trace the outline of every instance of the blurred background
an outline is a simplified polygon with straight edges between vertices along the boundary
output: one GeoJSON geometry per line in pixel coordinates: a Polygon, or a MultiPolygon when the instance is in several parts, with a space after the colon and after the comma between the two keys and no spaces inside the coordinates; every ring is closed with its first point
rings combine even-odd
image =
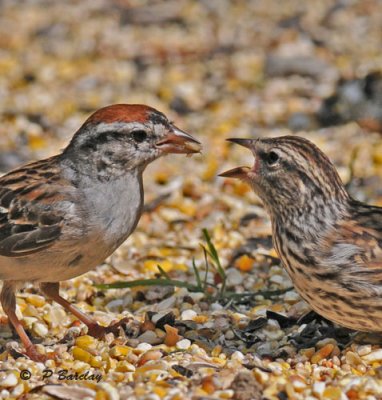
{"type": "Polygon", "coordinates": [[[326,151],[339,168],[342,177],[356,196],[379,203],[381,198],[382,154],[382,81],[379,71],[382,64],[382,3],[378,0],[328,0],[319,2],[242,0],[233,1],[225,0],[83,0],[79,1],[27,0],[1,0],[0,9],[0,170],[4,172],[28,160],[50,155],[62,148],[91,112],[100,107],[113,103],[146,103],[168,114],[179,126],[200,138],[205,148],[203,156],[190,159],[163,160],[146,174],[146,180],[164,185],[169,177],[180,176],[192,170],[202,185],[222,181],[215,178],[216,173],[224,168],[251,159],[242,149],[230,149],[223,139],[232,136],[260,136],[296,133],[310,138],[326,151]]]}
{"type": "MultiPolygon", "coordinates": [[[[217,178],[217,174],[229,168],[254,162],[250,153],[240,146],[231,146],[225,139],[231,137],[301,135],[315,142],[334,162],[348,190],[358,199],[382,206],[382,0],[376,0],[165,0],[0,0],[0,174],[32,159],[50,156],[62,149],[88,116],[98,108],[114,103],[145,103],[165,113],[182,129],[197,137],[203,144],[203,154],[190,157],[178,155],[163,158],[150,165],[144,175],[146,207],[135,232],[104,264],[82,276],[62,283],[62,294],[105,325],[123,315],[133,315],[135,321],[145,321],[148,314],[175,312],[171,318],[194,319],[182,311],[192,311],[199,319],[185,334],[218,361],[201,382],[199,372],[181,366],[207,365],[194,346],[183,352],[179,375],[158,374],[157,368],[170,370],[170,366],[150,368],[152,376],[138,370],[149,358],[132,369],[120,369],[132,378],[127,385],[114,365],[118,365],[106,342],[101,342],[105,386],[97,387],[97,399],[117,398],[112,390],[123,387],[121,398],[160,398],[142,396],[157,386],[162,394],[179,384],[176,398],[186,399],[190,391],[203,400],[217,388],[229,386],[233,371],[238,372],[245,357],[238,350],[265,356],[266,362],[280,358],[287,360],[269,369],[257,369],[257,361],[245,363],[268,388],[268,399],[282,399],[289,398],[294,399],[313,398],[308,386],[316,382],[315,397],[335,399],[380,398],[380,348],[361,359],[352,343],[346,356],[341,350],[350,343],[349,336],[336,336],[336,341],[324,341],[335,331],[323,321],[299,318],[311,309],[296,293],[273,248],[269,217],[248,185],[232,179],[217,178]],[[100,291],[93,284],[158,277],[158,264],[171,279],[195,283],[198,269],[205,282],[204,295],[170,287],[148,286],[119,291],[100,291]],[[224,280],[206,261],[201,245],[207,243],[202,228],[207,228],[225,272],[224,280]],[[209,289],[218,284],[240,296],[210,303],[209,289]],[[264,292],[276,290],[284,294],[272,297],[264,292]],[[337,357],[338,362],[323,360],[330,354],[337,357]],[[240,298],[243,291],[259,295],[240,298]],[[335,382],[324,390],[326,380],[335,382]],[[322,347],[313,348],[319,339],[322,347]],[[200,381],[205,391],[200,395],[200,381]]],[[[72,367],[74,361],[83,360],[59,340],[74,323],[74,317],[39,296],[31,286],[17,298],[23,312],[25,325],[34,335],[69,350],[62,367],[80,372],[85,366],[72,367]]],[[[2,388],[0,396],[16,398],[30,384],[24,381],[7,396],[5,379],[0,377],[2,388]]],[[[12,333],[0,322],[0,350],[12,333]]],[[[174,364],[173,353],[166,350],[159,361],[174,364]]],[[[259,398],[252,382],[247,389],[249,396],[236,399],[259,398]]],[[[37,390],[34,398],[42,398],[37,390]]],[[[78,393],[76,398],[90,395],[78,393]]]]}

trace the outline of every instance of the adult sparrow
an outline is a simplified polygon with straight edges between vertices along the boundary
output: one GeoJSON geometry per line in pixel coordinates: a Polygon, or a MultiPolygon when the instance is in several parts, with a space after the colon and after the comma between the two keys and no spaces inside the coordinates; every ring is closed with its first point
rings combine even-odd
{"type": "Polygon", "coordinates": [[[15,313],[15,288],[26,281],[38,283],[43,293],[63,306],[87,325],[89,334],[100,338],[114,327],[101,327],[91,318],[80,311],[59,295],[59,282],[81,275],[100,264],[121,245],[136,227],[142,211],[143,197],[142,174],[147,165],[159,157],[169,153],[189,154],[199,152],[201,147],[198,141],[172,124],[162,113],[148,106],[136,104],[117,104],[100,109],[88,118],[61,154],[23,166],[8,173],[0,178],[0,279],[4,281],[1,293],[1,305],[20,337],[29,357],[34,360],[44,360],[30,340],[15,313]]]}
{"type": "Polygon", "coordinates": [[[223,173],[219,176],[238,178],[248,183],[262,200],[271,218],[274,246],[297,291],[317,313],[332,321],[349,328],[362,331],[382,331],[382,208],[368,205],[352,199],[346,191],[335,168],[324,153],[308,140],[293,135],[274,138],[252,139],[227,139],[251,150],[255,159],[253,167],[240,167],[223,173]]]}

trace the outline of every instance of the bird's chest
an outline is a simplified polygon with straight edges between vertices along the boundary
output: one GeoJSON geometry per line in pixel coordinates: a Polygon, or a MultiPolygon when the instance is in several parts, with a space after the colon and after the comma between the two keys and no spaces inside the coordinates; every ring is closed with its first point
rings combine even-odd
{"type": "Polygon", "coordinates": [[[89,225],[88,232],[89,236],[93,236],[98,245],[105,246],[108,252],[112,252],[130,235],[137,225],[141,213],[143,202],[143,195],[142,184],[139,176],[125,176],[117,180],[99,185],[89,186],[86,190],[86,194],[89,225]]]}
{"type": "Polygon", "coordinates": [[[282,226],[273,226],[273,243],[282,263],[298,292],[307,300],[306,295],[313,287],[320,287],[322,284],[322,279],[319,279],[320,268],[314,255],[314,247],[318,245],[312,240],[307,242],[303,232],[285,232],[282,226]]]}

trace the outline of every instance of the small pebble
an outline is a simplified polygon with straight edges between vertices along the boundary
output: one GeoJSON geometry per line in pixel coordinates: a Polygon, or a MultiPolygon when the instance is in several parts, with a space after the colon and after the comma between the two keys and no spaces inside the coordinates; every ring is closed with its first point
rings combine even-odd
{"type": "Polygon", "coordinates": [[[140,343],[139,344],[139,345],[135,348],[141,351],[147,351],[151,349],[152,347],[153,346],[149,343],[144,342],[140,343]]]}
{"type": "Polygon", "coordinates": [[[231,330],[227,330],[229,331],[225,332],[225,335],[224,335],[227,340],[231,340],[235,338],[235,335],[233,331],[231,330]]]}
{"type": "Polygon", "coordinates": [[[194,319],[197,315],[197,314],[194,310],[190,309],[183,311],[181,315],[181,320],[194,320],[194,319]]]}
{"type": "Polygon", "coordinates": [[[230,268],[226,270],[227,286],[235,286],[239,285],[243,283],[244,277],[242,273],[238,270],[235,268],[230,268]]]}
{"type": "Polygon", "coordinates": [[[137,338],[141,344],[150,344],[150,345],[158,343],[158,338],[155,332],[153,331],[146,331],[137,338]]]}
{"type": "Polygon", "coordinates": [[[270,282],[275,283],[279,285],[284,285],[285,283],[285,277],[281,275],[272,275],[269,280],[270,282]]]}
{"type": "Polygon", "coordinates": [[[187,350],[191,345],[191,341],[187,339],[182,339],[176,343],[176,347],[181,350],[187,350]]]}
{"type": "Polygon", "coordinates": [[[293,304],[297,302],[301,299],[298,293],[294,291],[290,291],[286,293],[284,297],[284,301],[290,304],[293,304]]]}

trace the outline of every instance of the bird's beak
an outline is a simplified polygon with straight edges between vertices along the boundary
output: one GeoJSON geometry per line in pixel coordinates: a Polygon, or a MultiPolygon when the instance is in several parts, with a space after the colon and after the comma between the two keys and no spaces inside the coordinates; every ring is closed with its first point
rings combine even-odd
{"type": "MultiPolygon", "coordinates": [[[[244,167],[238,167],[224,172],[218,175],[218,176],[223,177],[234,178],[243,180],[247,179],[248,175],[248,174],[251,170],[251,168],[243,166],[244,167]]],[[[232,138],[230,138],[226,140],[228,141],[237,144],[238,144],[249,149],[253,152],[254,152],[254,143],[257,141],[254,139],[232,138]]]]}
{"type": "Polygon", "coordinates": [[[234,138],[228,138],[227,141],[240,145],[251,150],[253,150],[256,139],[235,138],[234,138]]]}
{"type": "Polygon", "coordinates": [[[238,179],[245,180],[247,177],[248,172],[250,172],[251,168],[243,166],[244,167],[238,167],[224,172],[219,174],[218,176],[221,177],[235,178],[238,179]]]}
{"type": "Polygon", "coordinates": [[[187,133],[181,130],[175,126],[171,124],[171,129],[167,132],[166,136],[156,143],[157,148],[159,148],[162,152],[166,154],[170,153],[187,154],[199,153],[202,147],[200,142],[187,133]]]}

